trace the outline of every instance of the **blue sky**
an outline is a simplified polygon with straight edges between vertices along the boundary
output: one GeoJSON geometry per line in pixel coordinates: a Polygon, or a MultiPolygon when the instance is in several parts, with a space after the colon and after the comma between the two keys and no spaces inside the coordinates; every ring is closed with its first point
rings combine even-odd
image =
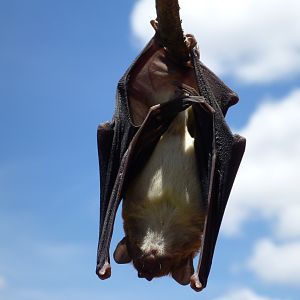
{"type": "MultiPolygon", "coordinates": [[[[219,0],[208,2],[190,0],[189,5],[182,3],[184,26],[188,32],[194,32],[199,41],[202,60],[220,75],[240,96],[240,102],[228,113],[228,120],[232,127],[247,137],[248,148],[230,199],[207,288],[201,295],[186,287],[179,286],[170,278],[157,279],[150,283],[138,277],[132,266],[112,265],[112,277],[106,281],[100,281],[95,274],[99,213],[99,179],[96,140],[96,125],[111,118],[114,107],[115,88],[118,80],[152,34],[149,21],[153,15],[154,2],[149,0],[101,1],[0,0],[0,7],[0,222],[0,300],[62,300],[68,298],[75,300],[103,298],[108,299],[134,299],[142,295],[143,299],[163,299],[167,296],[174,299],[247,300],[299,300],[300,272],[300,210],[297,166],[300,162],[300,120],[300,66],[299,23],[297,14],[300,10],[296,0],[272,1],[245,0],[244,5],[229,0],[226,5],[219,0]]],[[[113,249],[122,236],[122,224],[119,215],[112,244],[113,249]]]]}

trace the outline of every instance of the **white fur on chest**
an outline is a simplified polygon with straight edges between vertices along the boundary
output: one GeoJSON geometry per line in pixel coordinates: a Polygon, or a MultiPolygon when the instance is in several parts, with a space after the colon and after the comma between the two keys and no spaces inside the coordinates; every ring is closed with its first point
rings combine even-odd
{"type": "Polygon", "coordinates": [[[138,228],[126,234],[134,234],[140,249],[145,253],[150,253],[154,251],[160,255],[177,252],[175,250],[176,246],[179,252],[184,253],[187,241],[192,245],[187,247],[186,251],[196,251],[200,244],[199,240],[203,229],[204,223],[205,207],[201,198],[201,191],[197,169],[194,147],[194,140],[190,135],[187,129],[186,120],[188,115],[186,111],[179,114],[162,137],[156,146],[149,160],[139,175],[135,178],[127,190],[123,204],[123,217],[125,217],[128,223],[123,228],[138,228]],[[139,234],[135,231],[138,229],[139,234]]]}
{"type": "Polygon", "coordinates": [[[180,204],[188,204],[195,201],[199,202],[201,198],[201,194],[195,156],[194,145],[194,140],[190,135],[185,124],[186,112],[181,112],[173,122],[170,127],[161,138],[146,165],[142,171],[130,187],[127,192],[126,198],[130,198],[139,201],[160,201],[167,198],[172,198],[172,202],[180,204]]]}

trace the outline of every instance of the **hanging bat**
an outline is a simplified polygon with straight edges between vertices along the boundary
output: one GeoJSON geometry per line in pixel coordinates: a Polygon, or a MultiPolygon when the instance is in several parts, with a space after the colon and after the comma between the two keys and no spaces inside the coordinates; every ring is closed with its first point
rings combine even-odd
{"type": "Polygon", "coordinates": [[[120,80],[117,88],[116,107],[112,121],[99,125],[97,134],[100,175],[100,225],[96,272],[100,279],[107,279],[111,276],[110,256],[109,251],[115,217],[119,204],[123,200],[122,214],[125,236],[118,244],[113,255],[116,262],[122,264],[132,262],[140,277],[148,280],[170,274],[181,285],[190,284],[194,290],[199,291],[206,286],[219,230],[226,205],[245,147],[245,138],[232,134],[224,118],[229,107],[238,102],[238,96],[200,61],[195,38],[191,35],[185,35],[186,53],[187,57],[183,63],[179,61],[173,51],[164,46],[164,37],[158,29],[157,21],[153,23],[156,33],[142,52],[120,80]],[[198,267],[194,270],[193,259],[199,253],[198,267]]]}

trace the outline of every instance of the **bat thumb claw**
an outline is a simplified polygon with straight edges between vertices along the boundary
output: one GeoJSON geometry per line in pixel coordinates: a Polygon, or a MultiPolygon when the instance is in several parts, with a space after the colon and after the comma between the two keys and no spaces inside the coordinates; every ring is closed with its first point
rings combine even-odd
{"type": "Polygon", "coordinates": [[[111,267],[109,263],[107,262],[105,262],[105,263],[101,269],[99,268],[98,270],[98,267],[96,272],[99,278],[102,280],[108,279],[111,275],[111,267]]]}
{"type": "Polygon", "coordinates": [[[156,20],[151,20],[150,23],[153,28],[157,33],[158,31],[158,21],[156,20]]]}
{"type": "Polygon", "coordinates": [[[195,290],[196,292],[200,292],[204,287],[200,281],[198,276],[199,275],[195,274],[191,276],[190,284],[191,288],[195,290]]]}

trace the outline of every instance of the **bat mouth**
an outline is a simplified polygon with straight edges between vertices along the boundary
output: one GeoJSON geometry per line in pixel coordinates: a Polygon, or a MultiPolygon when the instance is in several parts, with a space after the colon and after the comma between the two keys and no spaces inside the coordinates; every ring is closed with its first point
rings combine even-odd
{"type": "Polygon", "coordinates": [[[165,257],[161,257],[155,253],[151,253],[142,256],[136,260],[133,261],[133,263],[138,272],[138,277],[140,278],[144,278],[150,281],[154,278],[161,277],[169,274],[171,270],[171,262],[172,262],[171,258],[165,257]]]}
{"type": "Polygon", "coordinates": [[[138,272],[138,277],[140,278],[144,278],[149,281],[151,281],[154,277],[154,276],[142,273],[143,272],[138,272]]]}

